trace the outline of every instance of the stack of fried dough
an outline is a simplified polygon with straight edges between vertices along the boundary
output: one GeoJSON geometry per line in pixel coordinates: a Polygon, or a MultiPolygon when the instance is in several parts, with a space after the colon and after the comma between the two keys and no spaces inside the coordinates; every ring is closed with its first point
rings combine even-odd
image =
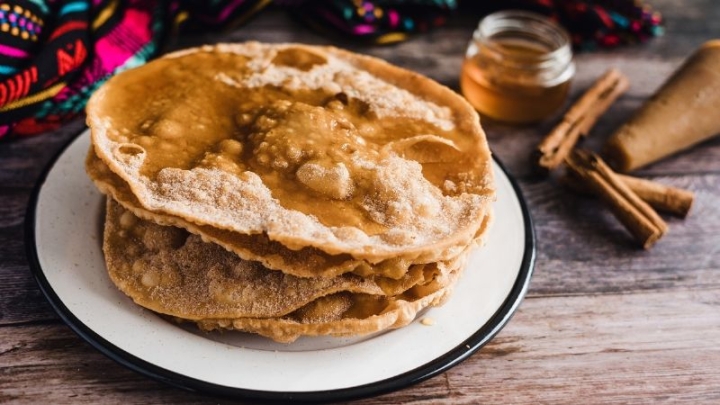
{"type": "Polygon", "coordinates": [[[459,95],[429,79],[373,58],[330,47],[253,43],[223,44],[177,52],[113,77],[93,95],[86,109],[92,140],[86,164],[88,174],[107,199],[103,247],[110,279],[139,305],[174,319],[197,323],[202,330],[231,329],[256,333],[280,342],[291,342],[303,335],[356,336],[408,325],[422,309],[444,303],[459,278],[471,249],[481,244],[491,219],[494,187],[489,150],[476,113],[459,95]]]}

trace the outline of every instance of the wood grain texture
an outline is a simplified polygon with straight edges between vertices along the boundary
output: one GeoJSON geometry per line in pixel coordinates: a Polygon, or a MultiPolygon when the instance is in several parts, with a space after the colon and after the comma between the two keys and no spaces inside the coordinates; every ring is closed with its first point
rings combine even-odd
{"type": "MultiPolygon", "coordinates": [[[[528,298],[513,320],[494,341],[462,365],[446,373],[446,395],[431,403],[456,404],[501,403],[605,404],[692,403],[713,403],[720,400],[720,370],[708,358],[718,358],[720,338],[720,289],[694,291],[682,290],[671,293],[647,293],[610,295],[605,297],[591,296],[528,298]]],[[[359,403],[397,403],[395,394],[359,403]]],[[[426,387],[421,386],[411,391],[419,392],[426,387]]],[[[422,399],[407,403],[427,403],[422,399]]],[[[429,392],[436,392],[437,388],[427,387],[429,392]]]]}
{"type": "MultiPolygon", "coordinates": [[[[358,402],[362,404],[407,404],[544,403],[567,404],[590,403],[714,403],[720,399],[720,370],[715,360],[720,354],[720,288],[598,296],[548,297],[527,299],[512,321],[494,341],[461,365],[440,376],[409,389],[358,402]]],[[[150,381],[115,364],[76,338],[67,329],[33,325],[0,329],[0,401],[11,400],[17,403],[36,403],[43,400],[61,404],[69,400],[86,403],[149,403],[171,401],[175,403],[218,402],[211,398],[193,395],[150,381]]]]}
{"type": "MultiPolygon", "coordinates": [[[[641,170],[635,174],[694,191],[698,198],[687,220],[666,217],[671,230],[650,252],[634,248],[629,234],[598,200],[570,193],[551,180],[535,177],[528,163],[530,151],[559,118],[559,114],[536,126],[519,128],[482,120],[494,153],[517,179],[534,218],[538,240],[537,266],[527,299],[509,325],[484,349],[450,371],[410,388],[357,403],[364,404],[466,404],[489,403],[526,404],[548,403],[637,404],[657,403],[720,404],[720,144],[720,136],[641,170]]],[[[147,379],[114,363],[77,337],[61,323],[37,288],[25,257],[23,222],[29,196],[45,165],[83,127],[82,118],[57,131],[33,138],[0,142],[0,403],[32,404],[37,403],[238,403],[187,392],[147,379]]],[[[577,55],[578,72],[571,90],[571,100],[579,96],[606,68],[617,67],[630,78],[631,87],[599,121],[583,145],[594,150],[645,101],[697,46],[710,38],[720,38],[720,8],[711,0],[686,1],[654,0],[650,3],[666,17],[666,35],[646,44],[577,55]]],[[[234,32],[202,35],[177,40],[169,49],[226,41],[300,42],[338,45],[373,55],[424,74],[456,90],[462,55],[478,18],[467,11],[444,27],[395,46],[375,47],[344,42],[312,32],[283,13],[270,11],[234,32]]]]}
{"type": "Polygon", "coordinates": [[[49,162],[69,140],[73,138],[84,127],[84,120],[80,118],[69,123],[59,130],[50,133],[19,140],[6,140],[0,141],[0,188],[4,199],[6,188],[25,188],[29,190],[34,186],[43,170],[49,162]]]}

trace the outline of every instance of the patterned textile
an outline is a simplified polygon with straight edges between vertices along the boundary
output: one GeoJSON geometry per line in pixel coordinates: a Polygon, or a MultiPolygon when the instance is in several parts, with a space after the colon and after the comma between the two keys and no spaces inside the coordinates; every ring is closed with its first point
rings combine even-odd
{"type": "Polygon", "coordinates": [[[637,0],[505,0],[488,2],[480,1],[470,1],[464,2],[469,12],[481,15],[502,9],[522,9],[546,15],[560,23],[570,32],[574,46],[581,50],[593,50],[597,48],[609,47],[646,41],[651,37],[661,35],[663,31],[661,15],[646,4],[637,0]]]}
{"type": "Polygon", "coordinates": [[[0,137],[10,134],[23,136],[40,133],[56,128],[63,122],[80,114],[90,94],[109,77],[116,73],[142,64],[158,54],[167,36],[179,27],[186,29],[206,29],[222,23],[226,25],[246,18],[270,1],[217,1],[101,0],[27,0],[0,3],[0,137]]]}
{"type": "Polygon", "coordinates": [[[405,40],[411,33],[424,32],[433,27],[442,25],[458,6],[455,0],[376,1],[368,0],[297,0],[281,2],[294,8],[295,15],[314,28],[323,31],[331,30],[360,39],[380,44],[387,44],[405,40]]]}
{"type": "MultiPolygon", "coordinates": [[[[112,74],[143,64],[160,53],[167,38],[174,34],[239,26],[269,4],[270,0],[18,0],[0,2],[0,137],[31,135],[49,131],[81,113],[90,94],[112,74]]],[[[574,43],[581,47],[611,46],[644,40],[661,32],[660,16],[636,0],[506,0],[457,2],[453,0],[275,0],[275,4],[286,9],[315,29],[334,32],[367,42],[383,44],[401,41],[412,35],[442,24],[459,10],[473,12],[479,17],[496,9],[519,8],[541,12],[556,19],[572,32],[574,43]]]]}
{"type": "Polygon", "coordinates": [[[109,75],[144,62],[156,52],[159,24],[152,22],[161,19],[166,11],[155,8],[151,1],[129,1],[122,4],[118,1],[33,1],[6,2],[0,5],[0,64],[2,73],[0,84],[0,134],[11,132],[19,135],[39,133],[58,126],[64,119],[80,112],[88,95],[109,75]]]}

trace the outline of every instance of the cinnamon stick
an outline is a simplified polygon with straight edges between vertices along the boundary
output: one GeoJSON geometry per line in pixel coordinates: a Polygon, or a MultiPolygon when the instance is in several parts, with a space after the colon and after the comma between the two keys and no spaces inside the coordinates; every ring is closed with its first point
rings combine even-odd
{"type": "Polygon", "coordinates": [[[599,118],[620,95],[626,91],[629,86],[629,80],[615,68],[609,70],[596,81],[567,112],[560,123],[546,136],[536,149],[537,163],[539,167],[551,170],[559,166],[568,155],[578,141],[581,136],[586,136],[599,118]]]}
{"type": "Polygon", "coordinates": [[[622,181],[598,156],[588,151],[576,150],[565,159],[568,169],[594,193],[604,200],[610,207],[614,214],[640,243],[647,250],[668,231],[667,225],[658,214],[622,181]]]}
{"type": "MultiPolygon", "coordinates": [[[[656,210],[668,213],[683,218],[687,216],[694,202],[694,193],[688,190],[664,185],[655,181],[630,176],[616,173],[617,177],[644,201],[656,210]]],[[[583,193],[590,193],[586,183],[576,175],[571,172],[569,172],[559,179],[562,183],[576,191],[583,193]]]]}
{"type": "Polygon", "coordinates": [[[694,200],[694,194],[690,191],[661,184],[657,182],[621,174],[616,174],[620,179],[643,200],[657,210],[672,214],[682,218],[686,217],[692,207],[694,200]]]}

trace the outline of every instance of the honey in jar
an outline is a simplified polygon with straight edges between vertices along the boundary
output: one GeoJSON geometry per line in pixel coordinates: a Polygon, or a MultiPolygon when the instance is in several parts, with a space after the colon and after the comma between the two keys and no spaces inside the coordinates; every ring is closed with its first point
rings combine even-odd
{"type": "Polygon", "coordinates": [[[575,69],[568,35],[563,29],[543,16],[534,13],[519,11],[505,11],[489,15],[481,21],[470,42],[462,68],[460,84],[463,95],[482,115],[500,121],[519,124],[537,122],[553,114],[564,104],[575,69]]]}

